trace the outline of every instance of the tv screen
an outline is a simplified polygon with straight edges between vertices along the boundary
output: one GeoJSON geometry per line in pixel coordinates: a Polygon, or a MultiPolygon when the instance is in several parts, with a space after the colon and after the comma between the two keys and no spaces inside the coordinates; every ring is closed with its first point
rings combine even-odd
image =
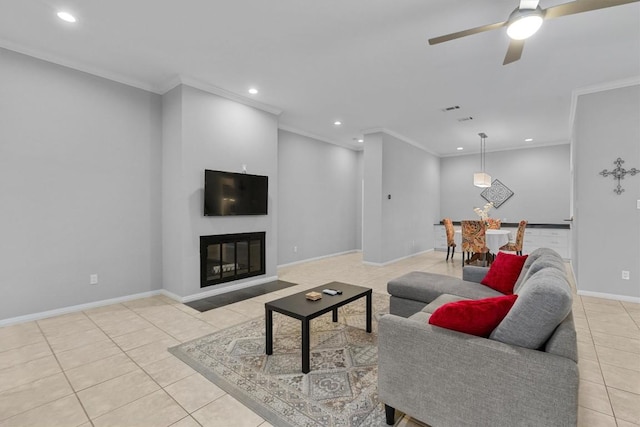
{"type": "Polygon", "coordinates": [[[267,215],[268,186],[268,177],[264,176],[220,171],[205,170],[204,201],[204,216],[256,215],[267,215]]]}

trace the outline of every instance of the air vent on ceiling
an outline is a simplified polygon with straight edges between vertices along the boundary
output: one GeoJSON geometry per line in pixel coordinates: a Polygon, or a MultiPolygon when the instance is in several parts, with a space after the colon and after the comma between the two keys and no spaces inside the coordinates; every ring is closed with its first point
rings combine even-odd
{"type": "Polygon", "coordinates": [[[473,117],[469,116],[468,117],[464,117],[456,119],[460,122],[463,122],[473,120],[473,117]]]}
{"type": "Polygon", "coordinates": [[[446,112],[455,110],[460,109],[460,106],[456,105],[454,106],[446,107],[441,109],[441,111],[446,112]]]}

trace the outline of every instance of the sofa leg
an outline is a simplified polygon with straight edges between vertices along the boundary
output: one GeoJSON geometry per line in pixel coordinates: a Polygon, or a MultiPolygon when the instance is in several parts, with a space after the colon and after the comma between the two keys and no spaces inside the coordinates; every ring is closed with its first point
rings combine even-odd
{"type": "Polygon", "coordinates": [[[385,404],[385,409],[386,423],[389,425],[393,425],[395,421],[395,408],[385,404]]]}

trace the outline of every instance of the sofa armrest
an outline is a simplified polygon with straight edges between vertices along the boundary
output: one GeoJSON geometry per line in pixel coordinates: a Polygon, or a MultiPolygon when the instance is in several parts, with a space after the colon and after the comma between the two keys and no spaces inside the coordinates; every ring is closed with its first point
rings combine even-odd
{"type": "Polygon", "coordinates": [[[503,426],[529,425],[541,426],[576,425],[577,417],[578,368],[575,362],[567,358],[539,351],[522,348],[433,326],[427,323],[386,314],[379,320],[379,379],[379,398],[384,403],[431,425],[446,426],[480,425],[503,426]]]}
{"type": "Polygon", "coordinates": [[[487,273],[489,269],[488,267],[484,267],[468,265],[463,267],[463,277],[462,275],[463,280],[473,282],[479,283],[483,280],[487,273]]]}

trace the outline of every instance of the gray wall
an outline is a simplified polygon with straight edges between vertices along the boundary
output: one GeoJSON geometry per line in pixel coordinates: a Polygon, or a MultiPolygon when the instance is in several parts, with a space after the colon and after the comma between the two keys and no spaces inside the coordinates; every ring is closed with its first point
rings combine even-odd
{"type": "Polygon", "coordinates": [[[374,263],[385,263],[433,248],[433,223],[438,220],[440,212],[440,166],[438,158],[420,149],[384,132],[365,135],[364,172],[365,177],[364,228],[363,261],[374,263]]]}
{"type": "Polygon", "coordinates": [[[604,169],[611,170],[616,167],[612,162],[619,156],[626,162],[622,166],[628,170],[634,167],[640,170],[640,85],[626,87],[578,96],[574,127],[573,147],[574,155],[574,253],[573,258],[579,291],[640,298],[640,212],[635,205],[640,197],[640,176],[627,176],[621,182],[624,192],[619,196],[612,191],[618,182],[598,174],[604,169]],[[630,271],[630,280],[621,280],[621,270],[630,271]]]}
{"type": "Polygon", "coordinates": [[[352,150],[327,143],[286,131],[280,129],[278,140],[278,264],[282,265],[294,262],[354,250],[360,248],[361,208],[361,186],[362,179],[359,153],[352,150]]]}
{"type": "Polygon", "coordinates": [[[363,260],[370,263],[381,264],[385,262],[382,249],[383,239],[383,176],[382,172],[383,168],[383,141],[384,135],[381,133],[370,134],[365,136],[365,146],[363,156],[364,195],[363,208],[363,233],[362,237],[363,243],[363,260]]]}
{"type": "Polygon", "coordinates": [[[278,186],[277,163],[277,116],[185,85],[182,85],[164,95],[164,104],[163,167],[165,171],[163,194],[163,223],[166,234],[163,244],[163,258],[165,263],[163,285],[169,291],[183,297],[261,279],[260,276],[200,289],[199,237],[205,235],[266,231],[266,274],[262,278],[277,276],[277,204],[278,186]],[[204,170],[208,169],[241,172],[243,164],[247,166],[247,173],[269,176],[268,215],[252,216],[209,217],[203,216],[204,170]]]}
{"type": "MultiPolygon", "coordinates": [[[[486,172],[516,193],[502,205],[489,211],[490,216],[515,223],[523,219],[533,223],[568,223],[562,220],[570,218],[570,144],[486,153],[486,172]]],[[[479,154],[441,158],[441,217],[451,217],[454,221],[466,219],[478,219],[472,208],[482,206],[488,202],[480,195],[484,189],[473,186],[473,173],[479,170],[480,162],[479,154]]]]}
{"type": "Polygon", "coordinates": [[[0,49],[0,282],[2,290],[0,301],[0,319],[9,318],[153,290],[161,289],[161,170],[161,98],[153,94],[6,50],[0,49]],[[89,286],[89,275],[99,274],[99,284],[89,286]]]}

